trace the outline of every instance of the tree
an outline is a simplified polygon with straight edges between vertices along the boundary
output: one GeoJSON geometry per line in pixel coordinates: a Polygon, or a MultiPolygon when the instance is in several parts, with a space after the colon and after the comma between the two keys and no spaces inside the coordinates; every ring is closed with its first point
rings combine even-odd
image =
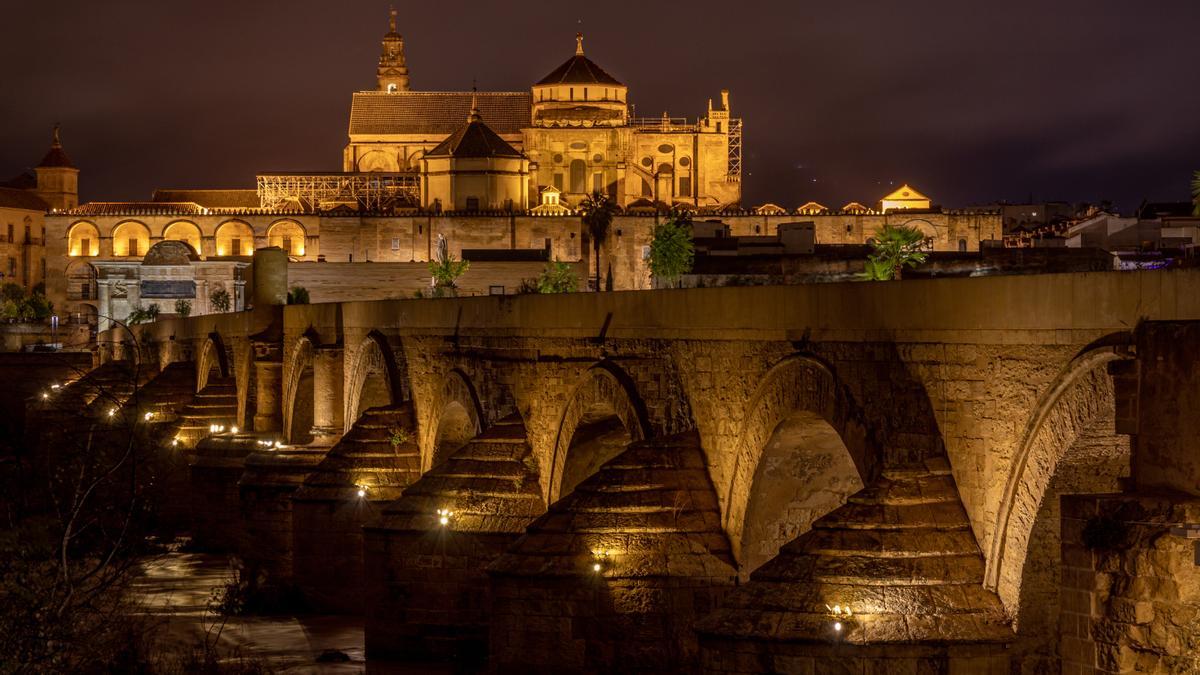
{"type": "Polygon", "coordinates": [[[192,308],[192,305],[190,301],[186,299],[178,299],[175,303],[175,313],[181,317],[185,318],[189,316],[192,308]]]}
{"type": "Polygon", "coordinates": [[[1200,171],[1195,171],[1191,185],[1194,206],[1193,215],[1200,217],[1200,171]]]}
{"type": "Polygon", "coordinates": [[[569,263],[556,261],[549,261],[537,280],[537,288],[539,293],[547,294],[556,293],[571,293],[576,291],[578,286],[578,280],[569,263]]]}
{"type": "Polygon", "coordinates": [[[0,287],[0,320],[11,321],[26,323],[44,321],[53,313],[53,304],[44,296],[44,286],[40,284],[36,286],[33,292],[26,294],[24,288],[18,284],[10,282],[0,287]]]}
{"type": "Polygon", "coordinates": [[[926,248],[929,241],[917,227],[895,227],[885,224],[870,242],[873,251],[868,257],[864,277],[869,280],[901,280],[904,267],[913,268],[927,260],[926,248]]]}
{"type": "Polygon", "coordinates": [[[449,251],[448,244],[443,236],[439,234],[439,239],[437,253],[434,261],[430,261],[428,265],[435,287],[441,289],[456,288],[456,280],[469,269],[470,264],[467,260],[457,261],[449,251]]]}
{"type": "Polygon", "coordinates": [[[310,304],[310,295],[306,288],[299,286],[295,286],[288,292],[287,301],[287,305],[305,305],[310,304]]]}
{"type": "Polygon", "coordinates": [[[618,211],[618,206],[609,196],[598,191],[594,191],[579,204],[583,222],[588,231],[595,257],[595,290],[600,291],[600,251],[608,235],[611,224],[618,211]]]}
{"type": "Polygon", "coordinates": [[[231,307],[231,297],[227,290],[223,288],[219,288],[210,294],[210,302],[214,310],[221,313],[229,312],[231,307]]]}
{"type": "Polygon", "coordinates": [[[130,313],[127,322],[130,325],[134,325],[153,322],[157,320],[160,310],[157,304],[152,304],[147,307],[136,307],[130,313]]]}
{"type": "Polygon", "coordinates": [[[691,217],[686,211],[672,211],[664,221],[654,227],[650,246],[649,267],[652,275],[674,285],[680,276],[690,271],[694,260],[694,248],[691,236],[691,217]]]}

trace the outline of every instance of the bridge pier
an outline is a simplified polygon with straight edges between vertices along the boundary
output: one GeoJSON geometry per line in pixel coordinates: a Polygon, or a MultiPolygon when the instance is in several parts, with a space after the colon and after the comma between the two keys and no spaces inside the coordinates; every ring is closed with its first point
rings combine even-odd
{"type": "Polygon", "coordinates": [[[560,672],[605,672],[678,673],[692,670],[698,665],[698,649],[692,623],[712,610],[737,580],[737,570],[696,433],[635,442],[531,524],[524,535],[489,568],[493,609],[490,631],[490,667],[497,673],[560,672]]]}
{"type": "Polygon", "coordinates": [[[364,528],[365,582],[365,639],[368,655],[421,660],[451,660],[477,666],[487,660],[488,600],[487,566],[505,551],[545,509],[525,428],[518,416],[499,421],[404,490],[402,497],[384,508],[382,516],[364,528]]]}
{"type": "Polygon", "coordinates": [[[313,426],[311,434],[314,438],[314,443],[334,443],[344,434],[343,407],[343,349],[339,347],[321,347],[314,350],[313,359],[313,426]]]}
{"type": "Polygon", "coordinates": [[[257,448],[257,436],[242,433],[214,435],[201,440],[189,454],[192,527],[193,544],[202,549],[220,551],[235,551],[245,537],[238,484],[244,471],[246,457],[257,448]]]}
{"type": "Polygon", "coordinates": [[[936,672],[1008,675],[1007,645],[1015,639],[997,594],[982,588],[984,563],[945,460],[929,460],[922,466],[885,469],[882,476],[839,508],[814,522],[812,529],[784,546],[778,555],[751,574],[750,581],[728,595],[720,609],[697,624],[704,652],[703,672],[744,675],[781,672],[811,672],[818,663],[832,664],[846,672],[936,672]]]}
{"type": "Polygon", "coordinates": [[[277,360],[255,360],[254,364],[255,371],[256,405],[253,420],[253,429],[262,434],[282,431],[282,362],[277,360]]]}
{"type": "Polygon", "coordinates": [[[421,466],[414,415],[411,404],[368,409],[305,480],[303,486],[292,496],[294,527],[294,567],[296,582],[310,604],[320,610],[350,614],[362,613],[363,555],[362,525],[378,515],[381,507],[399,497],[403,488],[420,476],[421,466]]]}

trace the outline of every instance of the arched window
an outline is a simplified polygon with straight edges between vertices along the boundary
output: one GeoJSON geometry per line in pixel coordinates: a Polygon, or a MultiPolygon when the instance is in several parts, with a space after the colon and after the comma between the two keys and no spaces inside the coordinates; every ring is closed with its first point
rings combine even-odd
{"type": "Polygon", "coordinates": [[[73,257],[89,257],[99,255],[99,232],[95,226],[87,222],[80,222],[75,224],[70,228],[68,238],[68,254],[73,257]]]}
{"type": "Polygon", "coordinates": [[[247,223],[239,221],[229,221],[219,226],[216,232],[216,255],[221,256],[249,256],[253,254],[254,248],[254,232],[247,223]]]}
{"type": "Polygon", "coordinates": [[[193,223],[186,221],[177,221],[168,225],[163,232],[163,240],[176,241],[180,241],[186,243],[192,247],[198,255],[201,253],[201,233],[199,227],[193,223]]]}
{"type": "Polygon", "coordinates": [[[115,227],[112,234],[114,256],[129,257],[139,257],[145,254],[149,248],[150,233],[145,225],[137,221],[125,221],[115,227]]]}
{"type": "Polygon", "coordinates": [[[268,233],[269,245],[281,248],[287,255],[299,257],[305,255],[306,232],[300,224],[294,221],[284,220],[273,224],[268,233]]]}

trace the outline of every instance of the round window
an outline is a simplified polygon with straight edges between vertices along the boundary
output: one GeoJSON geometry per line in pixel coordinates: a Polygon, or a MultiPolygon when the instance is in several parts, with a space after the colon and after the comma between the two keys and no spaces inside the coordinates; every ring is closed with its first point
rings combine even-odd
{"type": "Polygon", "coordinates": [[[679,159],[678,164],[683,167],[689,167],[691,162],[690,158],[685,156],[679,159]]]}
{"type": "Polygon", "coordinates": [[[562,163],[564,158],[562,154],[555,154],[553,158],[554,163],[556,164],[560,164],[562,163]]]}
{"type": "Polygon", "coordinates": [[[653,164],[653,160],[649,157],[645,157],[641,160],[641,164],[645,167],[650,168],[653,164]]]}
{"type": "Polygon", "coordinates": [[[658,147],[658,152],[665,154],[668,154],[674,151],[674,146],[670,144],[663,144],[658,147]]]}
{"type": "Polygon", "coordinates": [[[601,163],[605,160],[602,154],[595,154],[593,157],[593,162],[596,163],[601,163]]]}
{"type": "Polygon", "coordinates": [[[577,141],[570,144],[570,148],[574,150],[587,150],[587,143],[577,141]]]}

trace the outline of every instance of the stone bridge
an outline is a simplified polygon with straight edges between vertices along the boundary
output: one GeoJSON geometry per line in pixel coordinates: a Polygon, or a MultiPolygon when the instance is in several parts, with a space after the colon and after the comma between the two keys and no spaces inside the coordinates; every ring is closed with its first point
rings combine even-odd
{"type": "Polygon", "coordinates": [[[1200,271],[1158,271],[813,285],[271,306],[260,300],[253,311],[166,321],[101,334],[101,369],[134,359],[166,372],[195,368],[195,398],[164,413],[171,445],[190,453],[198,528],[259,559],[279,583],[294,583],[318,608],[366,612],[368,651],[483,660],[501,672],[580,670],[636,663],[647,672],[702,666],[708,672],[806,672],[806,659],[897,660],[941,659],[960,672],[1008,672],[1008,660],[1047,664],[1061,660],[1059,495],[1117,493],[1130,475],[1130,373],[1139,321],[1200,320],[1200,271]]]}

